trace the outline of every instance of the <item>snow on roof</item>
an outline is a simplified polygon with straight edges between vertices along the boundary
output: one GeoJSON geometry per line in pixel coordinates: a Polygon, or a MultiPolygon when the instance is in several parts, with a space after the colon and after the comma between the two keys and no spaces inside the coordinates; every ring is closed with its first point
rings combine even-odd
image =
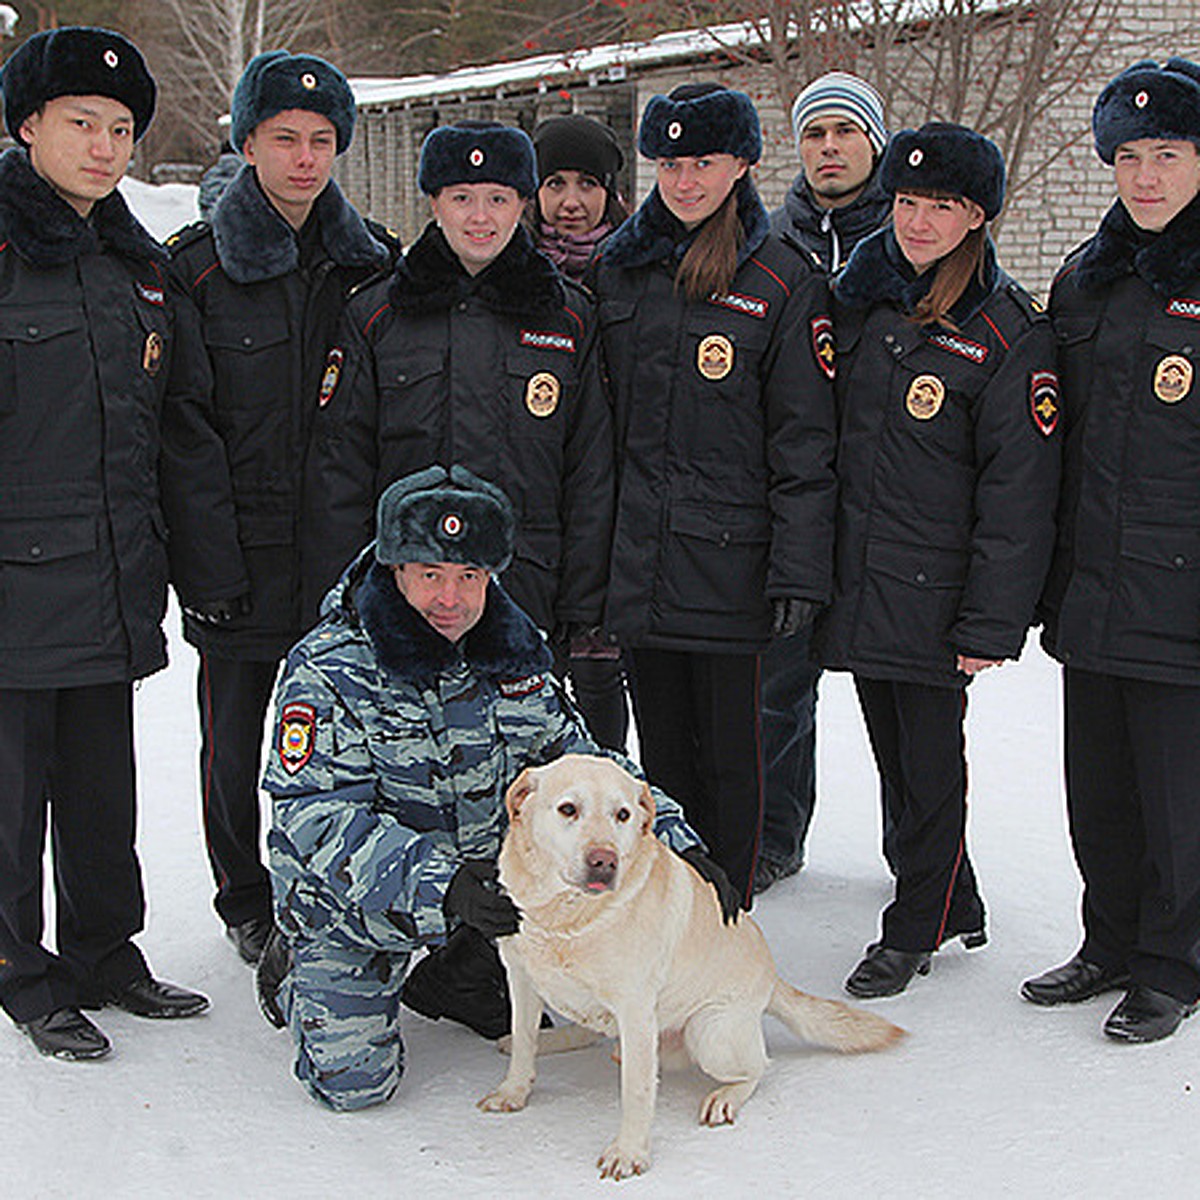
{"type": "Polygon", "coordinates": [[[350,80],[358,106],[387,105],[479,91],[523,90],[533,85],[549,85],[566,77],[601,76],[613,81],[624,79],[626,69],[722,51],[730,47],[756,42],[760,37],[752,23],[744,22],[662,34],[644,42],[617,43],[532,57],[510,62],[463,68],[443,74],[427,74],[394,78],[363,77],[350,80]]]}

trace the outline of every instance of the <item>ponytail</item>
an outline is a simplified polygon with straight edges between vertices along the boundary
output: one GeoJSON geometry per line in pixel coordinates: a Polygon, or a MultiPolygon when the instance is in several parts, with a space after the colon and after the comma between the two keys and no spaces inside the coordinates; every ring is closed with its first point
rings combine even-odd
{"type": "Polygon", "coordinates": [[[938,263],[932,286],[914,308],[911,319],[921,327],[939,324],[955,328],[948,314],[966,290],[973,276],[983,279],[987,231],[985,223],[974,230],[969,230],[960,243],[938,263]]]}
{"type": "Polygon", "coordinates": [[[737,271],[739,249],[745,237],[738,211],[738,187],[736,183],[719,208],[702,224],[682,260],[675,277],[675,287],[689,301],[702,301],[715,294],[722,295],[728,292],[737,271]]]}

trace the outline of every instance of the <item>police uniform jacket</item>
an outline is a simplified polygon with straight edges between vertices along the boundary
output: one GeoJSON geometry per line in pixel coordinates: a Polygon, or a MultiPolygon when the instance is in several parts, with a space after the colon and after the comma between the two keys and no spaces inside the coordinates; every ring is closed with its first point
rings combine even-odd
{"type": "MultiPolygon", "coordinates": [[[[277,692],[277,731],[263,785],[273,796],[270,860],[279,922],[296,938],[319,938],[347,948],[373,947],[392,952],[405,952],[448,932],[442,904],[449,881],[465,859],[496,859],[505,827],[504,791],[524,767],[550,762],[565,753],[601,754],[549,670],[549,651],[538,629],[492,580],[481,621],[456,645],[439,635],[399,594],[390,570],[375,563],[372,545],[349,568],[326,602],[324,619],[290,653],[277,692]]],[[[699,843],[674,801],[655,790],[658,835],[678,851],[699,843]]],[[[637,768],[614,754],[608,754],[638,775],[637,768]]]]}
{"type": "Polygon", "coordinates": [[[834,286],[838,347],[837,397],[839,412],[837,561],[834,603],[815,629],[816,653],[823,665],[869,677],[959,687],[967,678],[956,670],[956,655],[1015,660],[1020,654],[1050,559],[1059,471],[1059,410],[1054,341],[1049,321],[995,263],[990,241],[986,244],[983,280],[974,279],[951,312],[954,327],[920,327],[907,317],[932,281],[932,273],[914,277],[889,228],[862,242],[834,286]]]}
{"type": "Polygon", "coordinates": [[[250,166],[244,166],[222,195],[210,224],[200,222],[170,240],[172,284],[180,300],[180,346],[172,375],[173,419],[165,423],[164,499],[172,532],[171,577],[184,606],[248,596],[251,610],[218,627],[184,617],[186,639],[204,651],[222,657],[279,658],[316,618],[316,606],[305,612],[301,603],[300,560],[303,467],[326,354],[350,289],[386,266],[398,248],[380,226],[368,226],[331,181],[318,197],[303,229],[297,235],[271,205],[250,166]]]}
{"type": "Polygon", "coordinates": [[[824,603],[829,597],[832,551],[834,418],[831,386],[833,349],[824,276],[769,234],[766,213],[747,179],[737,185],[738,211],[745,234],[736,275],[727,294],[694,304],[675,291],[675,272],[688,243],[685,230],[654,192],[605,245],[597,278],[604,351],[615,407],[619,486],[606,624],[629,646],[702,652],[758,652],[770,639],[772,598],[796,597],[824,603]]]}
{"type": "Polygon", "coordinates": [[[1065,402],[1064,479],[1057,546],[1043,602],[1045,649],[1062,662],[1091,671],[1178,684],[1200,684],[1200,386],[1194,377],[1200,358],[1200,201],[1193,201],[1158,234],[1140,232],[1119,202],[1106,214],[1096,235],[1062,267],[1051,291],[1051,312],[1058,341],[1065,402]]]}
{"type": "Polygon", "coordinates": [[[308,527],[314,541],[306,587],[319,595],[372,536],[376,499],[391,481],[434,464],[460,464],[506,491],[517,514],[515,558],[503,576],[505,588],[541,628],[600,622],[611,526],[612,488],[611,417],[592,349],[595,332],[591,301],[584,290],[562,278],[519,225],[502,253],[475,277],[467,274],[436,225],[430,224],[391,275],[355,296],[331,354],[310,466],[308,527]]]}
{"type": "Polygon", "coordinates": [[[24,689],[72,687],[134,680],[166,664],[161,624],[166,600],[167,559],[158,480],[160,417],[172,338],[172,314],[166,298],[165,253],[135,219],[117,191],[97,202],[85,221],[32,170],[26,150],[17,148],[0,157],[0,687],[24,689]]]}
{"type": "Polygon", "coordinates": [[[784,203],[770,215],[772,232],[810,258],[824,273],[833,274],[844,266],[858,243],[878,230],[890,220],[892,197],[882,190],[877,169],[871,176],[862,192],[850,203],[838,208],[826,208],[817,202],[803,172],[798,175],[785,195],[784,203]]]}

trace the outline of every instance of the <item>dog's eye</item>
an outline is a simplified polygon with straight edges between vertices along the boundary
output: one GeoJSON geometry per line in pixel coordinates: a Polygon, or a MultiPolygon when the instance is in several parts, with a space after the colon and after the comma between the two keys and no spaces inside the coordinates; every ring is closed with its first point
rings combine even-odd
{"type": "Polygon", "coordinates": [[[568,819],[574,819],[577,815],[577,809],[575,804],[564,801],[558,805],[558,810],[559,814],[568,819]]]}
{"type": "Polygon", "coordinates": [[[628,821],[631,817],[631,812],[627,807],[622,807],[615,813],[615,818],[618,823],[623,823],[628,821]]]}

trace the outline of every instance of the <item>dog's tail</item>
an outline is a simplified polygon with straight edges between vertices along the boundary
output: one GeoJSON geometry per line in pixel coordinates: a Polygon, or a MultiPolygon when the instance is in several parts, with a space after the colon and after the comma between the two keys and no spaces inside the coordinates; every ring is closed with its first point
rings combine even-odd
{"type": "Polygon", "coordinates": [[[811,1044],[845,1053],[854,1053],[884,1049],[906,1035],[906,1031],[879,1016],[839,1001],[814,997],[799,990],[782,980],[777,979],[766,1011],[784,1022],[798,1038],[811,1044]]]}

